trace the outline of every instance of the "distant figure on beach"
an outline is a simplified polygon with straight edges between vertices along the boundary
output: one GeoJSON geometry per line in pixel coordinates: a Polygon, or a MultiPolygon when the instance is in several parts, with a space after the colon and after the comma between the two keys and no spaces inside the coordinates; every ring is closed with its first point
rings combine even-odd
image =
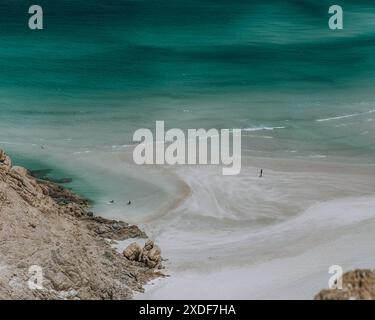
{"type": "Polygon", "coordinates": [[[260,172],[259,178],[262,178],[263,176],[263,169],[261,169],[260,172]]]}
{"type": "Polygon", "coordinates": [[[131,205],[131,201],[129,200],[127,204],[127,205],[131,205]]]}

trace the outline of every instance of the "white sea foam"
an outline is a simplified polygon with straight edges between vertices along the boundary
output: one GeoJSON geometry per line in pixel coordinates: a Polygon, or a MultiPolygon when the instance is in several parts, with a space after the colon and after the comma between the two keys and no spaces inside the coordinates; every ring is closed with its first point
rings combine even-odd
{"type": "Polygon", "coordinates": [[[112,145],[111,148],[115,150],[130,148],[134,147],[136,145],[129,144],[126,144],[122,145],[112,145]]]}
{"type": "Polygon", "coordinates": [[[361,116],[363,115],[375,113],[375,108],[374,110],[370,110],[365,112],[349,114],[345,115],[330,117],[328,118],[318,119],[314,121],[320,122],[324,122],[328,121],[337,120],[354,117],[361,116]]]}
{"type": "Polygon", "coordinates": [[[247,134],[243,134],[242,136],[251,137],[259,139],[259,138],[262,139],[273,139],[275,138],[271,136],[261,135],[247,134]]]}
{"type": "Polygon", "coordinates": [[[92,153],[92,151],[90,150],[82,150],[84,151],[79,151],[73,152],[74,155],[85,154],[92,153]]]}
{"type": "Polygon", "coordinates": [[[327,155],[319,154],[312,154],[314,155],[310,155],[309,158],[327,158],[327,155]]]}
{"type": "Polygon", "coordinates": [[[263,131],[263,130],[267,131],[271,131],[279,129],[285,129],[285,127],[284,126],[268,127],[264,126],[262,127],[256,127],[244,128],[243,130],[248,132],[259,131],[263,131]]]}

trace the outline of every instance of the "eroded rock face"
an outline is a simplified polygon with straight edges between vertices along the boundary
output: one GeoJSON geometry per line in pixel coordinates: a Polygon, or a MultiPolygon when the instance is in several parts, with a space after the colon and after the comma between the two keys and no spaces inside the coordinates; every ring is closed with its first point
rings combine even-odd
{"type": "Polygon", "coordinates": [[[134,290],[143,291],[142,285],[147,281],[161,274],[138,262],[127,259],[113,249],[104,238],[123,239],[146,236],[137,226],[131,226],[126,223],[99,218],[88,212],[88,202],[69,191],[49,182],[40,181],[31,176],[25,168],[12,167],[11,159],[0,149],[0,299],[130,299],[134,290]],[[30,270],[32,266],[40,267],[43,274],[42,289],[33,289],[29,288],[30,270]]]}
{"type": "MultiPolygon", "coordinates": [[[[136,226],[134,225],[129,225],[127,222],[111,220],[100,217],[91,217],[87,223],[89,228],[104,238],[108,239],[121,241],[130,238],[147,238],[147,235],[136,226]]],[[[90,215],[89,213],[84,215],[90,215]]]]}
{"type": "Polygon", "coordinates": [[[375,270],[355,270],[344,274],[342,280],[343,286],[342,290],[336,289],[327,289],[323,290],[318,294],[315,297],[316,300],[375,300],[375,270]]]}

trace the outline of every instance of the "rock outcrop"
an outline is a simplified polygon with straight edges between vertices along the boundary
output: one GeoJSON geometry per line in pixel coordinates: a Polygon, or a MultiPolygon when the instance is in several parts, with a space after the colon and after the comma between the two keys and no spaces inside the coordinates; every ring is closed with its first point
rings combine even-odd
{"type": "Polygon", "coordinates": [[[152,242],[154,241],[148,240],[142,249],[136,242],[131,244],[124,250],[123,254],[128,260],[133,261],[138,261],[142,263],[151,269],[155,268],[162,269],[161,261],[162,263],[161,251],[159,247],[152,242]]]}
{"type": "Polygon", "coordinates": [[[131,261],[139,261],[140,254],[142,250],[142,249],[138,243],[134,242],[130,244],[123,252],[124,257],[131,261]]]}
{"type": "Polygon", "coordinates": [[[139,228],[120,221],[114,221],[94,216],[89,210],[88,201],[49,181],[41,181],[30,175],[26,169],[12,166],[11,159],[0,149],[0,299],[130,299],[134,291],[143,291],[142,285],[161,274],[157,269],[159,265],[148,261],[157,261],[156,253],[143,260],[126,258],[110,246],[108,239],[119,240],[146,236],[139,228]]]}
{"type": "Polygon", "coordinates": [[[323,290],[315,296],[315,300],[375,300],[375,270],[356,270],[349,272],[345,273],[342,278],[342,283],[343,285],[342,289],[327,289],[323,290]]]}

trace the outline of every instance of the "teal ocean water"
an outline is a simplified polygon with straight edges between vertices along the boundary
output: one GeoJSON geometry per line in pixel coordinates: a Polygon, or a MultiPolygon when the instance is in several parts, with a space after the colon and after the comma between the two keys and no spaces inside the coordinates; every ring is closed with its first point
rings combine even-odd
{"type": "Polygon", "coordinates": [[[330,1],[291,0],[253,1],[194,0],[188,1],[146,0],[124,1],[104,0],[98,1],[66,0],[53,2],[43,0],[37,1],[44,9],[44,31],[30,31],[27,26],[29,1],[18,0],[2,4],[0,8],[0,143],[19,161],[33,167],[41,166],[31,161],[48,160],[49,155],[76,154],[101,150],[117,150],[130,144],[133,132],[142,127],[153,128],[156,120],[165,120],[167,127],[192,128],[244,128],[244,148],[260,155],[270,153],[276,156],[317,157],[351,157],[357,161],[372,161],[375,154],[374,136],[375,96],[373,88],[375,80],[375,7],[372,0],[338,1],[344,10],[344,30],[332,31],[328,27],[330,1]]]}

